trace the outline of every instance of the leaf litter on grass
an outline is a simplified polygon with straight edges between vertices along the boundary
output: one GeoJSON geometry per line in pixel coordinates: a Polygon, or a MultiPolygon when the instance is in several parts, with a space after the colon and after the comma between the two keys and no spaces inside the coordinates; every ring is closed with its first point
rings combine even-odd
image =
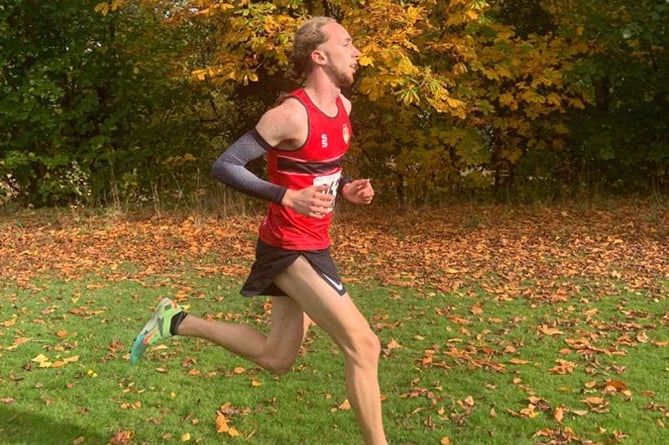
{"type": "MultiPolygon", "coordinates": [[[[584,375],[594,377],[579,390],[583,397],[567,404],[545,400],[519,378],[511,379],[527,396],[524,405],[492,408],[490,418],[503,413],[518,419],[552,418],[556,425],[536,430],[535,438],[540,444],[588,443],[588,439],[563,424],[567,415],[576,418],[607,412],[613,397],[628,401],[635,395],[622,378],[610,374],[625,374],[624,367],[603,361],[625,356],[627,349],[642,346],[666,348],[668,338],[654,335],[654,326],[669,326],[669,311],[652,324],[643,308],[631,307],[618,297],[621,292],[652,301],[665,301],[669,279],[666,254],[667,230],[662,217],[652,220],[628,204],[611,210],[578,211],[571,209],[487,207],[467,207],[404,215],[343,213],[333,228],[333,252],[348,283],[375,283],[392,288],[409,288],[435,302],[434,316],[446,323],[448,340],[423,349],[414,361],[421,368],[447,370],[457,368],[504,374],[537,364],[522,342],[507,341],[499,334],[531,329],[536,337],[553,340],[563,345],[542,372],[559,376],[584,375]],[[555,316],[530,327],[521,316],[502,317],[494,312],[495,304],[523,300],[531,309],[547,305],[556,308],[555,316]],[[439,293],[447,293],[463,300],[463,307],[444,307],[439,304],[439,293]],[[603,302],[614,305],[615,318],[602,318],[597,306],[603,302]],[[475,215],[476,225],[469,223],[475,215]]],[[[253,256],[257,218],[217,218],[212,216],[174,215],[142,219],[89,217],[83,221],[61,212],[55,219],[30,216],[21,224],[6,224],[0,234],[0,256],[5,262],[0,278],[37,291],[36,278],[46,275],[74,281],[93,274],[97,280],[88,287],[106,287],[111,280],[130,280],[146,285],[167,276],[175,298],[185,302],[192,298],[206,298],[203,294],[196,295],[179,271],[192,269],[202,278],[222,275],[237,278],[245,276],[253,256]]],[[[4,314],[0,322],[0,353],[11,354],[32,340],[15,327],[23,313],[4,314]]],[[[453,406],[436,412],[445,420],[464,423],[477,407],[470,394],[453,401],[453,406]]],[[[34,367],[56,368],[76,363],[78,356],[59,354],[33,357],[34,367]]],[[[444,388],[426,386],[416,379],[402,398],[440,399],[444,388]]],[[[106,308],[74,300],[68,315],[87,319],[105,314],[106,308]]],[[[404,327],[401,319],[378,313],[372,318],[374,329],[390,331],[404,327]]],[[[650,401],[647,408],[654,413],[657,425],[667,421],[666,403],[650,401]]],[[[218,433],[234,431],[225,414],[221,410],[212,415],[218,433]]],[[[402,341],[391,337],[384,345],[383,355],[389,358],[405,348],[402,341]]],[[[111,357],[121,355],[122,344],[109,343],[111,357]]],[[[133,431],[118,431],[117,442],[129,441],[133,431]]],[[[607,432],[614,441],[624,440],[624,431],[607,432]]],[[[217,313],[211,318],[236,319],[240,315],[217,313]]],[[[642,389],[651,401],[652,388],[642,389]]],[[[186,371],[195,377],[200,370],[193,368],[186,371]]],[[[125,402],[130,410],[136,402],[125,402]]],[[[427,427],[434,421],[426,417],[427,427]]]]}

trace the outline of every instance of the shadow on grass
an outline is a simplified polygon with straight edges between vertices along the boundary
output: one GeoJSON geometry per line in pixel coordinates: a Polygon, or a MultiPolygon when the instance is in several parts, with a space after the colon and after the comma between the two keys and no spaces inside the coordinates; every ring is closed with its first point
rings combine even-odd
{"type": "Polygon", "coordinates": [[[10,445],[26,444],[35,445],[41,444],[58,445],[70,445],[79,439],[76,443],[84,445],[93,445],[97,444],[104,445],[109,442],[109,437],[104,436],[99,432],[64,421],[60,421],[36,412],[24,411],[11,406],[0,405],[0,443],[10,445]]]}

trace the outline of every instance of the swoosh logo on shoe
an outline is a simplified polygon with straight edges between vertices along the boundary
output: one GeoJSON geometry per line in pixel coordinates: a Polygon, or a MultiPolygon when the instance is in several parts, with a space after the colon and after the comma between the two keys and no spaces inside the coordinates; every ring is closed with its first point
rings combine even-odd
{"type": "Polygon", "coordinates": [[[146,345],[148,345],[151,339],[156,333],[156,331],[152,331],[142,339],[142,343],[143,343],[146,345]]]}
{"type": "Polygon", "coordinates": [[[343,289],[343,283],[339,282],[341,281],[336,281],[324,274],[321,275],[339,292],[341,292],[343,289]]]}

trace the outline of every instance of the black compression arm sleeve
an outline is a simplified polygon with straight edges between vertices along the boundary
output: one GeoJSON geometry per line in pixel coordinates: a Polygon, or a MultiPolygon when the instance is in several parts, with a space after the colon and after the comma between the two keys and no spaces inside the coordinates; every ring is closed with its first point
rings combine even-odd
{"type": "Polygon", "coordinates": [[[264,155],[271,147],[254,129],[245,134],[235,142],[217,159],[212,168],[212,175],[218,180],[246,194],[281,204],[286,191],[285,187],[277,185],[259,178],[245,167],[247,163],[264,155]]]}

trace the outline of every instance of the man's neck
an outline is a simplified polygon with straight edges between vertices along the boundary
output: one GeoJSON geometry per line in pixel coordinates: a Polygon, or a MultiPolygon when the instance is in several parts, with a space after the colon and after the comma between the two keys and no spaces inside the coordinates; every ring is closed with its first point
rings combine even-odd
{"type": "Polygon", "coordinates": [[[333,115],[337,113],[337,99],[341,93],[341,89],[333,84],[329,78],[324,79],[319,76],[312,76],[306,81],[304,88],[313,103],[326,114],[333,115]]]}

